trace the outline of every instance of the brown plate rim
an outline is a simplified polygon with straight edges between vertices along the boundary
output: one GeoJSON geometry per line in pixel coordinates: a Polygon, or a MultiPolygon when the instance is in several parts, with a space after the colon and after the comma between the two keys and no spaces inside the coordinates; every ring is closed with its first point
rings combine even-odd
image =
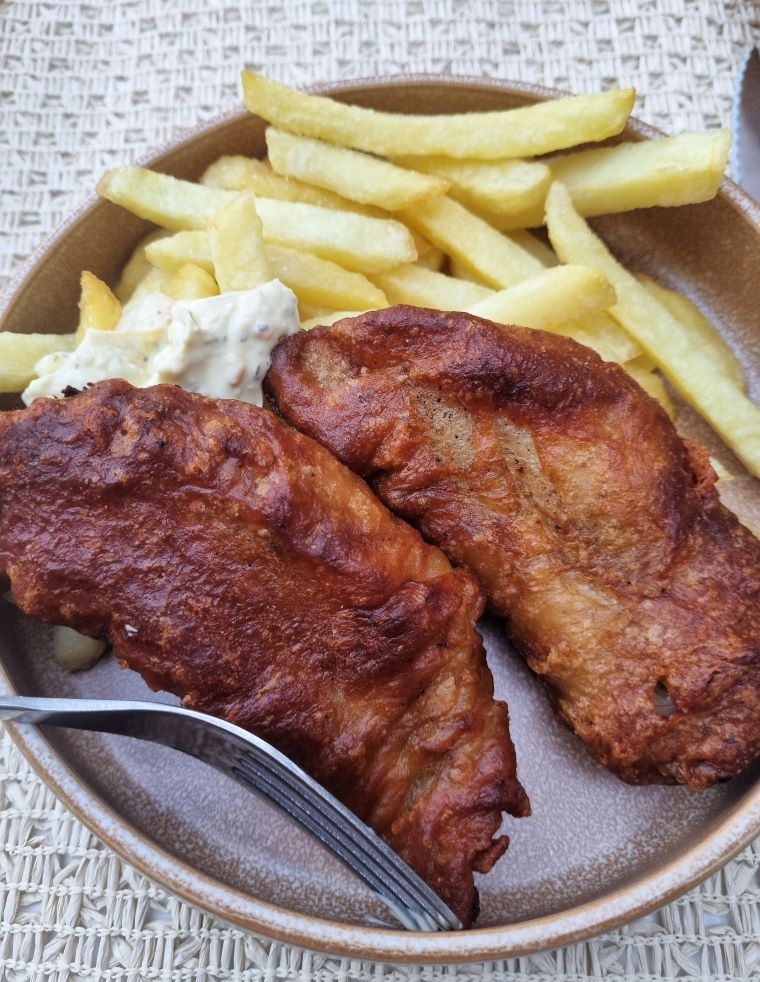
{"type": "MultiPolygon", "coordinates": [[[[174,894],[235,925],[280,941],[326,952],[382,962],[447,963],[486,960],[518,956],[583,940],[650,912],[702,882],[760,834],[760,783],[699,843],[656,872],[590,902],[559,913],[512,924],[444,934],[420,934],[348,924],[301,914],[254,898],[201,873],[164,850],[124,820],[69,767],[37,728],[6,725],[21,754],[53,792],[94,834],[125,861],[174,894]]],[[[412,84],[488,88],[537,100],[560,97],[566,93],[539,85],[472,76],[409,75],[369,77],[311,86],[311,91],[329,94],[371,87],[400,88],[412,84]]],[[[35,268],[96,205],[99,199],[93,193],[37,247],[14,275],[0,299],[0,329],[35,268]]],[[[233,110],[183,132],[137,161],[144,165],[151,164],[186,141],[228,125],[247,115],[244,110],[233,110]]],[[[719,191],[760,235],[760,206],[727,177],[719,191]]],[[[661,136],[660,131],[635,119],[629,120],[630,132],[641,137],[661,136]]],[[[0,683],[13,692],[10,679],[0,663],[0,683]]]]}

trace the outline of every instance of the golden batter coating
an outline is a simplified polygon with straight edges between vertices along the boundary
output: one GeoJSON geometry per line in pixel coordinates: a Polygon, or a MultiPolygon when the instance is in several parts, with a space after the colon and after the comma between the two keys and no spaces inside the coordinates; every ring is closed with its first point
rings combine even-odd
{"type": "Polygon", "coordinates": [[[38,399],[26,410],[0,414],[0,569],[9,576],[16,601],[24,612],[110,639],[119,662],[140,672],[152,687],[177,693],[186,706],[225,718],[269,740],[312,774],[369,824],[438,892],[467,925],[478,909],[472,870],[487,872],[507,847],[507,837],[496,837],[504,810],[522,816],[529,808],[516,774],[506,705],[493,700],[493,685],[475,623],[483,607],[477,583],[382,506],[365,484],[318,444],[288,427],[268,411],[240,402],[210,400],[167,385],[138,390],[121,381],[107,381],[63,400],[38,399]]]}
{"type": "Polygon", "coordinates": [[[369,482],[389,508],[412,522],[453,560],[477,574],[493,610],[506,617],[509,637],[548,686],[558,713],[584,741],[591,753],[625,780],[635,783],[680,782],[697,791],[743,770],[760,755],[760,544],[719,501],[707,453],[681,440],[664,412],[622,369],[569,339],[518,327],[504,327],[467,315],[396,306],[295,336],[278,345],[266,383],[271,400],[287,420],[322,443],[369,482]]]}

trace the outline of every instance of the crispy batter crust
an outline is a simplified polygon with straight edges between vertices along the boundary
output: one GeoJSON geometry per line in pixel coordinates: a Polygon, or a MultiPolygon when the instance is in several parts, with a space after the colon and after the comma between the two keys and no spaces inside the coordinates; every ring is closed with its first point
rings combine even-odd
{"type": "Polygon", "coordinates": [[[469,924],[478,906],[472,870],[487,871],[508,845],[506,837],[496,838],[504,809],[518,816],[528,812],[527,800],[516,776],[506,705],[493,700],[492,679],[474,626],[483,604],[476,582],[385,509],[365,485],[318,444],[286,426],[271,413],[242,403],[214,401],[168,386],[140,389],[110,380],[62,401],[39,399],[27,410],[0,414],[0,569],[7,571],[17,603],[27,613],[110,639],[119,662],[140,672],[152,687],[176,692],[187,706],[226,718],[261,735],[292,757],[374,827],[469,924]]]}
{"type": "Polygon", "coordinates": [[[504,328],[467,315],[396,306],[295,336],[279,345],[267,381],[269,395],[286,419],[321,442],[370,483],[392,510],[415,523],[426,538],[477,575],[494,610],[507,618],[507,631],[532,668],[547,681],[556,709],[600,760],[630,783],[678,782],[699,790],[745,769],[760,753],[760,543],[720,504],[706,452],[681,440],[663,410],[622,370],[569,339],[515,327],[504,328]]]}

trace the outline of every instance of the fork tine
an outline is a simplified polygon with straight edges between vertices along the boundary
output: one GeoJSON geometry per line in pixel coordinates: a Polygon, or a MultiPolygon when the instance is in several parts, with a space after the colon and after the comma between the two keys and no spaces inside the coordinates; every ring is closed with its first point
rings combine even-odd
{"type": "MultiPolygon", "coordinates": [[[[344,808],[323,797],[316,798],[311,787],[300,780],[299,775],[287,770],[284,778],[278,773],[276,778],[289,794],[297,793],[308,808],[316,810],[322,819],[338,829],[339,834],[349,839],[355,848],[380,869],[388,888],[393,888],[402,904],[408,907],[419,907],[427,918],[432,918],[438,927],[449,929],[457,923],[443,901],[367,826],[344,808]]],[[[258,768],[259,760],[254,757],[254,747],[239,758],[239,766],[258,768]]],[[[269,757],[261,762],[268,771],[275,763],[269,757]]]]}
{"type": "MultiPolygon", "coordinates": [[[[270,779],[276,782],[287,803],[286,810],[298,809],[299,813],[308,815],[311,822],[316,822],[324,834],[329,835],[332,842],[338,841],[345,850],[345,840],[351,843],[351,849],[340,857],[346,862],[346,854],[350,859],[349,865],[362,875],[355,867],[354,857],[360,860],[364,868],[371,866],[373,873],[373,881],[379,880],[383,885],[383,891],[395,895],[395,902],[402,905],[411,911],[418,909],[429,924],[431,918],[435,921],[436,927],[427,926],[426,930],[435,930],[441,923],[441,915],[420,894],[416,880],[410,881],[405,864],[393,854],[394,862],[389,863],[381,847],[382,840],[373,841],[375,837],[356,837],[342,820],[342,815],[330,807],[330,802],[315,798],[309,788],[297,788],[292,781],[283,782],[280,777],[274,776],[270,779]]],[[[240,767],[248,776],[260,778],[260,771],[256,768],[241,762],[240,767]]]]}
{"type": "Polygon", "coordinates": [[[440,925],[427,911],[418,908],[413,895],[400,891],[383,876],[383,872],[374,859],[363,851],[348,848],[342,836],[335,832],[333,824],[322,816],[321,821],[308,810],[301,807],[299,802],[294,802],[289,793],[290,789],[282,786],[276,779],[268,780],[236,765],[230,771],[240,783],[256,790],[297,820],[357,874],[408,928],[419,931],[437,931],[440,925]]]}

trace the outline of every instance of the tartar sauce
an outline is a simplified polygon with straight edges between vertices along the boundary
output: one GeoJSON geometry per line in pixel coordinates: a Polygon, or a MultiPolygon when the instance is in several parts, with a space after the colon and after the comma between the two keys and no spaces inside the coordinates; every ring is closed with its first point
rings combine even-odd
{"type": "Polygon", "coordinates": [[[37,376],[21,395],[26,405],[39,396],[59,396],[68,385],[81,390],[86,384],[110,378],[121,378],[140,388],[166,381],[214,398],[238,399],[262,406],[263,398],[261,383],[269,365],[271,353],[278,340],[299,330],[296,296],[277,279],[253,290],[229,292],[193,301],[174,301],[160,293],[149,295],[126,310],[114,331],[88,330],[76,350],[47,355],[36,364],[37,376]]]}

